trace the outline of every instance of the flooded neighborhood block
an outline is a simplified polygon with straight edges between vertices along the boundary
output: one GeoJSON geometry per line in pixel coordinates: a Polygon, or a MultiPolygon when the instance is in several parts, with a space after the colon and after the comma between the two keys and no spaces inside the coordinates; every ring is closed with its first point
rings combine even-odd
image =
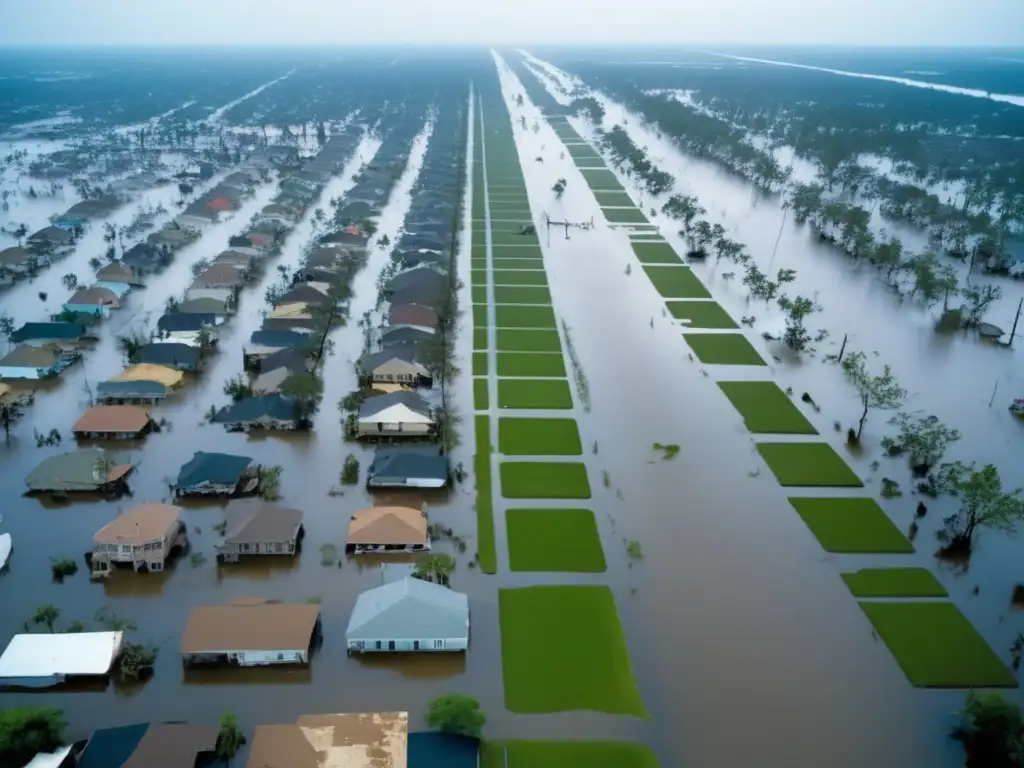
{"type": "Polygon", "coordinates": [[[648,223],[648,219],[643,212],[634,206],[628,207],[602,207],[601,210],[603,215],[607,222],[612,223],[643,224],[648,223]]]}
{"type": "Polygon", "coordinates": [[[976,688],[1017,687],[1018,683],[1014,675],[968,620],[953,603],[942,601],[918,602],[862,602],[858,604],[911,683],[917,687],[942,688],[976,688]]]}
{"type": "Polygon", "coordinates": [[[508,509],[505,514],[511,571],[544,572],[604,572],[607,567],[593,511],[586,509],[508,509]]]}
{"type": "Polygon", "coordinates": [[[535,353],[499,352],[497,356],[497,376],[518,377],[547,377],[562,378],[566,376],[566,368],[561,354],[553,353],[535,353]]]}
{"type": "Polygon", "coordinates": [[[657,757],[650,748],[642,744],[617,741],[589,740],[573,740],[562,741],[547,740],[529,741],[514,740],[503,742],[507,756],[507,768],[659,768],[657,757]]]}
{"type": "Polygon", "coordinates": [[[552,303],[549,289],[544,287],[518,286],[495,286],[494,295],[496,303],[505,304],[548,305],[552,303]]]}
{"type": "Polygon", "coordinates": [[[679,265],[677,266],[643,266],[644,271],[660,295],[668,299],[704,299],[711,298],[711,294],[700,280],[694,274],[691,267],[679,265]]]}
{"type": "Polygon", "coordinates": [[[505,705],[513,713],[548,713],[581,710],[648,717],[633,675],[627,648],[611,590],[605,586],[537,586],[499,591],[499,609],[505,705]]]}
{"type": "Polygon", "coordinates": [[[719,386],[743,418],[746,426],[752,433],[803,434],[819,434],[789,397],[773,382],[744,382],[719,382],[719,386]]]}
{"type": "Polygon", "coordinates": [[[865,497],[849,498],[808,497],[804,498],[790,497],[789,501],[826,552],[841,553],[883,553],[908,554],[915,551],[913,545],[895,525],[874,499],[865,497]]]}
{"type": "Polygon", "coordinates": [[[863,483],[829,443],[813,442],[811,443],[757,443],[756,448],[780,484],[784,486],[828,487],[862,487],[863,483]]]}
{"type": "Polygon", "coordinates": [[[666,302],[669,313],[675,318],[681,321],[682,325],[691,328],[720,329],[735,329],[739,327],[731,317],[720,305],[713,301],[694,301],[670,301],[666,302]]]}
{"type": "Polygon", "coordinates": [[[522,286],[547,287],[548,283],[546,273],[542,270],[499,270],[495,269],[493,273],[493,281],[495,286],[503,285],[522,286]]]}
{"type": "Polygon", "coordinates": [[[504,409],[571,409],[574,404],[567,379],[555,379],[503,378],[498,380],[498,407],[504,409]]]}
{"type": "Polygon", "coordinates": [[[683,337],[701,362],[707,364],[740,365],[767,365],[763,359],[744,335],[740,333],[684,333],[683,337]]]}
{"type": "Polygon", "coordinates": [[[499,452],[506,455],[540,456],[547,455],[568,455],[577,456],[582,454],[582,446],[576,421],[569,418],[534,418],[500,417],[499,422],[499,452]]]}
{"type": "Polygon", "coordinates": [[[556,327],[556,319],[552,308],[545,306],[497,305],[495,309],[496,314],[495,325],[499,328],[536,328],[543,329],[556,327]]]}
{"type": "Polygon", "coordinates": [[[536,499],[587,499],[591,497],[591,490],[585,464],[581,462],[523,462],[504,462],[500,464],[501,490],[504,498],[536,499]]]}
{"type": "Polygon", "coordinates": [[[948,593],[932,572],[922,567],[890,567],[886,568],[866,568],[853,572],[841,574],[842,579],[853,595],[859,598],[913,598],[928,597],[941,598],[948,597],[948,593]]]}
{"type": "Polygon", "coordinates": [[[665,264],[682,265],[683,263],[679,255],[671,245],[666,242],[646,243],[640,243],[634,242],[630,244],[639,261],[643,264],[665,264]]]}

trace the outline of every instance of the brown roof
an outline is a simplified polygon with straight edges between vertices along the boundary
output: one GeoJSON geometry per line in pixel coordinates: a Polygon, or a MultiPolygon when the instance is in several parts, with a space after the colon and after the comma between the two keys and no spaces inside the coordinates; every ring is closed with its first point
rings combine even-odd
{"type": "Polygon", "coordinates": [[[0,249],[0,264],[11,265],[16,265],[28,262],[31,258],[31,254],[25,248],[14,246],[4,249],[0,249]]]}
{"type": "Polygon", "coordinates": [[[96,276],[98,280],[106,280],[115,279],[122,282],[131,281],[135,278],[134,270],[129,266],[121,262],[111,262],[97,271],[96,276]]]}
{"type": "Polygon", "coordinates": [[[169,724],[155,723],[150,725],[128,760],[122,764],[120,768],[195,768],[197,753],[215,751],[219,729],[214,726],[202,726],[183,724],[169,724]]]}
{"type": "Polygon", "coordinates": [[[282,506],[273,502],[255,498],[230,501],[225,510],[225,540],[234,543],[272,543],[289,541],[296,537],[303,518],[303,511],[282,506]]]}
{"type": "Polygon", "coordinates": [[[194,280],[191,287],[195,288],[225,286],[233,286],[241,283],[243,279],[241,271],[236,267],[229,264],[216,264],[208,268],[197,277],[194,280]]]}
{"type": "Polygon", "coordinates": [[[181,639],[181,652],[186,654],[240,651],[304,650],[308,647],[319,616],[319,606],[307,604],[287,604],[265,603],[253,605],[198,606],[192,609],[181,639]]]}
{"type": "Polygon", "coordinates": [[[393,506],[394,507],[376,507],[355,512],[349,525],[348,544],[398,544],[402,545],[427,543],[427,520],[421,511],[413,508],[393,506]]]}
{"type": "Polygon", "coordinates": [[[0,366],[9,367],[48,368],[55,365],[58,359],[58,353],[55,348],[49,345],[42,345],[37,347],[29,345],[23,345],[16,348],[0,360],[0,366]]]}
{"type": "Polygon", "coordinates": [[[408,714],[404,712],[307,715],[300,717],[296,725],[261,726],[256,729],[247,768],[406,768],[408,747],[408,714]]]}
{"type": "Polygon", "coordinates": [[[139,544],[158,540],[164,537],[180,518],[181,509],[176,506],[157,503],[146,503],[132,509],[117,517],[97,531],[93,538],[94,543],[120,544],[127,543],[139,544]]]}
{"type": "Polygon", "coordinates": [[[141,407],[129,405],[99,405],[89,408],[72,427],[72,432],[107,432],[130,433],[140,432],[149,423],[150,419],[148,412],[141,407]]]}
{"type": "Polygon", "coordinates": [[[94,286],[92,287],[79,289],[66,303],[72,305],[86,305],[107,306],[118,307],[118,300],[116,294],[109,289],[101,286],[94,286]]]}
{"type": "Polygon", "coordinates": [[[389,323],[393,325],[403,324],[418,325],[436,328],[438,324],[438,315],[436,311],[428,307],[416,304],[405,304],[391,307],[389,314],[389,323]]]}

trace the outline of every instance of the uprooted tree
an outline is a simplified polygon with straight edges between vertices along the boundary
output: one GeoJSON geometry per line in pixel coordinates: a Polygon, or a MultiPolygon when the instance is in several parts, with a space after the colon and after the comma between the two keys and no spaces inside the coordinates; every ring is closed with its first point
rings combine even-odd
{"type": "Polygon", "coordinates": [[[960,502],[959,510],[943,519],[943,528],[936,535],[943,548],[943,553],[948,555],[969,554],[972,548],[975,536],[980,528],[988,528],[1009,533],[1014,533],[1019,522],[1024,519],[1024,500],[1021,488],[1005,491],[997,468],[991,463],[978,470],[974,463],[952,462],[941,467],[935,478],[935,486],[939,493],[956,497],[960,502]]]}
{"type": "Polygon", "coordinates": [[[880,374],[872,374],[868,369],[866,355],[860,351],[850,353],[844,358],[841,364],[847,378],[857,391],[862,407],[856,431],[850,430],[847,437],[851,443],[859,443],[865,423],[871,410],[891,410],[899,408],[906,396],[906,390],[901,387],[887,363],[880,374]]]}

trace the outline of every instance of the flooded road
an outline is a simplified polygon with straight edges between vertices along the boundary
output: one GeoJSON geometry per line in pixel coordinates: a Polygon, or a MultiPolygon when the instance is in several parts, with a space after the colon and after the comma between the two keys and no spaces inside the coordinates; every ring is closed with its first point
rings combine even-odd
{"type": "MultiPolygon", "coordinates": [[[[599,226],[589,232],[551,232],[545,259],[557,314],[573,329],[574,345],[590,383],[591,413],[577,415],[584,444],[598,443],[597,464],[608,472],[608,487],[596,488],[593,501],[637,680],[657,726],[649,739],[665,765],[957,765],[944,734],[963,696],[911,689],[886,648],[877,641],[836,573],[857,564],[825,554],[786,501],[786,493],[762,467],[741,419],[698,363],[691,362],[676,323],[662,316],[664,303],[642,275],[626,275],[625,266],[633,260],[626,233],[599,226]],[[616,542],[633,538],[643,546],[644,560],[630,568],[616,542]],[[667,463],[650,447],[653,442],[681,444],[680,456],[667,463]],[[736,738],[735,722],[744,722],[744,739],[736,738]]],[[[570,159],[558,160],[561,143],[544,122],[538,134],[516,127],[520,159],[544,156],[544,163],[522,162],[538,228],[544,211],[578,221],[602,218],[592,194],[570,159]],[[569,182],[558,204],[550,188],[559,177],[569,182]]],[[[814,361],[799,368],[771,365],[781,386],[810,391],[823,409],[808,415],[828,440],[834,418],[849,420],[855,411],[852,395],[834,368],[814,361]]],[[[762,201],[751,211],[751,195],[686,166],[668,169],[716,215],[724,209],[743,222],[776,205],[762,201]]],[[[823,268],[841,261],[835,254],[814,252],[798,230],[779,246],[780,259],[802,274],[802,263],[792,263],[798,242],[823,268]]],[[[733,230],[759,260],[769,258],[780,220],[767,216],[774,226],[754,238],[750,230],[733,230]]],[[[968,614],[976,622],[985,597],[961,600],[974,583],[974,571],[968,586],[959,588],[951,574],[939,574],[968,614]]],[[[904,529],[916,502],[906,498],[887,506],[904,529]]],[[[930,564],[929,532],[921,531],[919,561],[930,564]]],[[[839,274],[820,288],[826,311],[839,300],[826,298],[826,286],[843,282],[839,274]]],[[[709,265],[701,273],[717,297],[722,293],[709,265]]],[[[669,157],[672,147],[645,139],[653,154],[669,157]]],[[[743,299],[722,302],[736,316],[746,314],[743,299]]],[[[987,608],[1003,612],[1010,596],[1004,591],[987,608]]],[[[530,126],[539,111],[514,107],[530,126]]],[[[892,356],[900,376],[912,357],[892,356]]],[[[909,384],[919,403],[931,388],[909,384]]],[[[505,75],[506,96],[523,90],[505,75]]],[[[894,463],[887,462],[883,473],[903,479],[894,463]]],[[[978,560],[991,558],[989,535],[978,560]]],[[[865,476],[869,457],[854,463],[865,476]]],[[[896,317],[889,317],[889,335],[896,335],[896,317]]],[[[861,275],[865,295],[874,282],[861,275]]],[[[867,490],[876,494],[880,471],[867,490]]],[[[752,378],[730,372],[717,378],[752,378]]],[[[629,128],[641,121],[629,115],[629,128]]]]}

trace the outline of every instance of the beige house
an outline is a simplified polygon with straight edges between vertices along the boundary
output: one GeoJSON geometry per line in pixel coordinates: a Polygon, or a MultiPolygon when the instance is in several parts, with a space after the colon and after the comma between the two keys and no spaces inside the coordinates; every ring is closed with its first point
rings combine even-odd
{"type": "Polygon", "coordinates": [[[430,371],[417,361],[415,351],[410,348],[396,347],[362,356],[357,364],[360,370],[371,376],[373,383],[394,383],[410,385],[424,384],[429,386],[431,378],[430,371]]]}
{"type": "Polygon", "coordinates": [[[187,530],[180,518],[181,509],[177,506],[155,503],[148,503],[136,507],[121,515],[100,529],[93,537],[93,547],[91,556],[92,578],[104,578],[108,576],[114,563],[131,564],[136,571],[145,570],[151,572],[163,571],[165,563],[172,550],[187,545],[187,530]]]}
{"type": "Polygon", "coordinates": [[[232,500],[225,509],[224,543],[216,547],[217,555],[223,562],[236,563],[241,556],[266,555],[295,556],[303,533],[303,514],[300,510],[289,508],[261,499],[232,500]]]}
{"type": "Polygon", "coordinates": [[[355,512],[349,524],[347,543],[347,549],[356,554],[392,552],[409,552],[430,550],[430,544],[426,515],[420,510],[411,507],[376,507],[355,512]]]}

